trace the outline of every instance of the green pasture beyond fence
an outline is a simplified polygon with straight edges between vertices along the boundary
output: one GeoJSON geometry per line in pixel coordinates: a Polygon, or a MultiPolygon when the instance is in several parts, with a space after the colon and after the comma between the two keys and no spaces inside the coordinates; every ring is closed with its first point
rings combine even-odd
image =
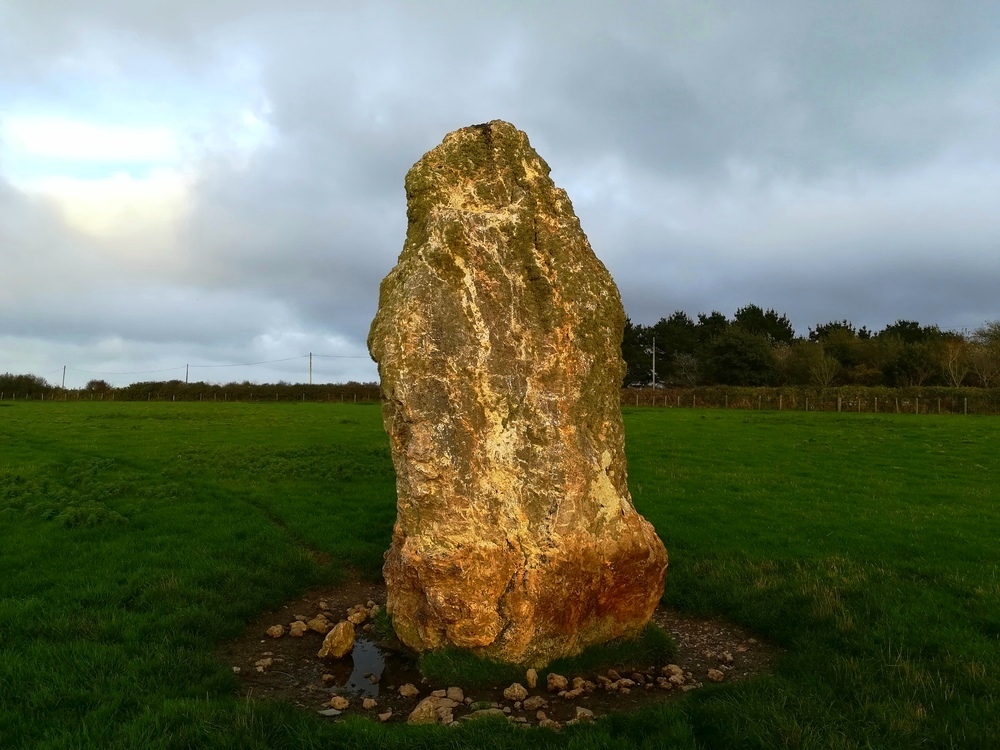
{"type": "MultiPolygon", "coordinates": [[[[741,409],[912,414],[965,414],[1000,415],[1000,389],[928,387],[896,388],[847,386],[838,388],[788,387],[775,388],[718,386],[686,388],[626,388],[621,391],[621,406],[669,408],[741,409]]],[[[242,386],[234,387],[216,386],[200,389],[191,386],[180,389],[145,384],[143,389],[130,388],[114,389],[101,392],[52,388],[30,392],[0,392],[0,401],[50,401],[238,402],[243,403],[291,402],[330,403],[373,403],[381,400],[378,389],[367,384],[355,386],[308,386],[294,387],[242,386]]]]}

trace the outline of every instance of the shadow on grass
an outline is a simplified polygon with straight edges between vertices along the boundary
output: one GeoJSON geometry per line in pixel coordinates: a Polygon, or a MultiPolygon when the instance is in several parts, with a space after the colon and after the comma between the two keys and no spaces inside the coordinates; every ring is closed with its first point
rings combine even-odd
{"type": "MultiPolygon", "coordinates": [[[[576,656],[557,659],[538,672],[542,679],[549,673],[578,675],[616,669],[631,669],[656,663],[664,664],[676,657],[678,649],[672,638],[656,625],[648,624],[636,639],[618,639],[588,648],[576,656]]],[[[417,661],[418,670],[430,681],[437,684],[459,685],[469,688],[495,686],[523,681],[525,674],[525,666],[480,657],[469,651],[455,648],[447,648],[422,654],[417,661]]]]}

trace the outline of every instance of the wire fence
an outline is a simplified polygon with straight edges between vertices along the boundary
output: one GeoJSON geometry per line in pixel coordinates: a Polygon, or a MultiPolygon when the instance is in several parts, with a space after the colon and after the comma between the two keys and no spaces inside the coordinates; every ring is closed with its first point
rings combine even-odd
{"type": "Polygon", "coordinates": [[[756,410],[915,414],[969,414],[1000,415],[1000,389],[927,387],[923,388],[847,387],[833,388],[799,387],[766,388],[716,386],[684,388],[627,388],[622,390],[620,402],[623,407],[732,409],[756,410]]]}
{"type": "MultiPolygon", "coordinates": [[[[804,387],[761,388],[718,386],[688,388],[627,388],[620,390],[621,407],[722,409],[889,414],[957,414],[1000,415],[1000,389],[960,388],[883,388],[861,387],[824,388],[804,387]]],[[[119,388],[93,389],[66,389],[45,385],[0,390],[0,403],[111,401],[123,402],[306,403],[379,403],[382,398],[379,383],[350,383],[325,385],[232,383],[220,385],[166,381],[136,383],[119,388]]]]}

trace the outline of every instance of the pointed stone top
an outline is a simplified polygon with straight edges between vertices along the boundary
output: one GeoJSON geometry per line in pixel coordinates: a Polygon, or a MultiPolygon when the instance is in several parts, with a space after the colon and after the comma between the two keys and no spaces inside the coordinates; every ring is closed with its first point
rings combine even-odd
{"type": "MultiPolygon", "coordinates": [[[[549,177],[550,167],[530,145],[527,135],[508,122],[495,120],[490,122],[466,127],[449,133],[438,146],[425,154],[410,170],[405,181],[409,215],[433,205],[444,205],[450,208],[480,213],[492,210],[503,210],[515,203],[527,192],[537,191],[541,180],[549,191],[554,188],[549,177]]],[[[566,194],[556,188],[560,199],[569,203],[566,194]]]]}

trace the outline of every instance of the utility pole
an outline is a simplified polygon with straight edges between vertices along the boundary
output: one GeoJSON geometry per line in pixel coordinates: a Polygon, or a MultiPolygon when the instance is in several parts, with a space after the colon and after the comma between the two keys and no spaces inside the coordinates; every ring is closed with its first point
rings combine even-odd
{"type": "Polygon", "coordinates": [[[311,352],[309,354],[309,384],[312,385],[313,383],[313,356],[311,352]]]}
{"type": "Polygon", "coordinates": [[[189,380],[189,366],[187,363],[185,367],[186,368],[185,377],[185,384],[188,384],[189,380]]]}
{"type": "Polygon", "coordinates": [[[653,336],[652,341],[652,386],[655,390],[656,375],[655,363],[655,351],[656,353],[655,344],[655,336],[653,336]]]}
{"type": "Polygon", "coordinates": [[[65,390],[66,367],[65,364],[63,368],[62,379],[62,389],[65,390]]]}

